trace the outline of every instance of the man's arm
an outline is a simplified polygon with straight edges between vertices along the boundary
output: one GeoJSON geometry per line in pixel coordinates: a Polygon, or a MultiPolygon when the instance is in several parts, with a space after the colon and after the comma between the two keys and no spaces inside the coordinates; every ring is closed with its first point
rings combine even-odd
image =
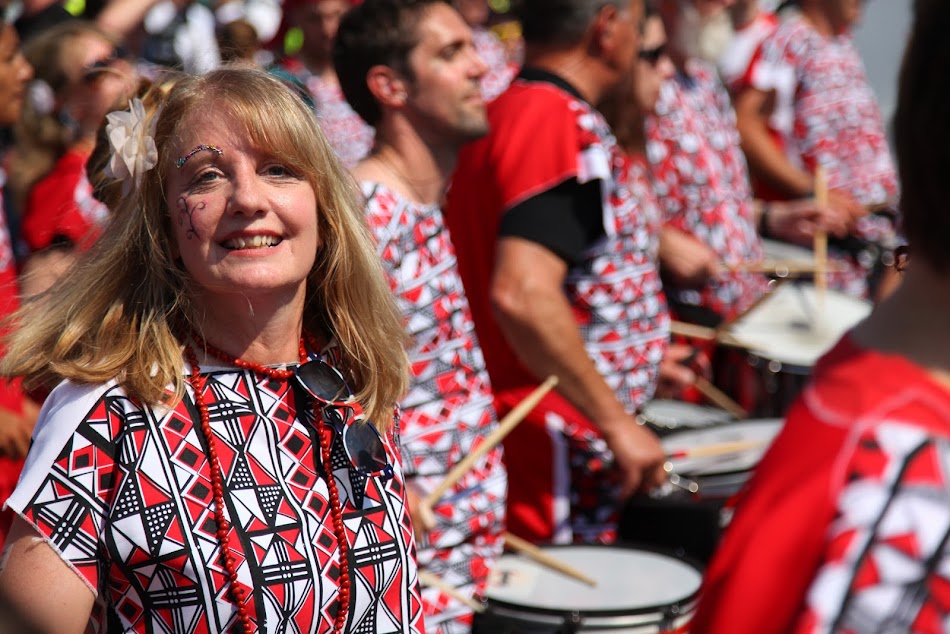
{"type": "Polygon", "coordinates": [[[491,290],[491,299],[499,326],[521,362],[537,377],[553,374],[559,377],[558,390],[580,411],[600,429],[622,471],[625,496],[641,488],[648,489],[662,482],[666,476],[661,466],[665,459],[662,447],[653,433],[636,423],[601,376],[588,355],[563,288],[568,265],[562,258],[538,243],[518,237],[503,236],[499,239],[491,290]]]}

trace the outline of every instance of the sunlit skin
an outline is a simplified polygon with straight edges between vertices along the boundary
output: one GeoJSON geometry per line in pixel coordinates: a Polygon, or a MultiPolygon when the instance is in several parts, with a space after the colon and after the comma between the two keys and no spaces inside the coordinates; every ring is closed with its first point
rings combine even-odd
{"type": "Polygon", "coordinates": [[[184,156],[201,145],[220,148],[220,154],[207,148],[194,153],[180,169],[173,165],[168,168],[166,190],[176,255],[200,291],[194,295],[194,301],[206,314],[224,316],[237,307],[262,303],[269,306],[302,305],[306,279],[314,264],[319,244],[316,195],[309,182],[263,150],[252,145],[245,135],[233,134],[244,125],[212,102],[188,116],[182,128],[177,154],[184,156]]]}
{"type": "Polygon", "coordinates": [[[24,100],[26,84],[33,76],[33,70],[22,54],[19,39],[13,27],[6,23],[0,30],[0,126],[10,126],[16,122],[19,117],[24,100]]]}
{"type": "Polygon", "coordinates": [[[134,69],[127,61],[115,58],[115,49],[112,43],[93,33],[85,33],[78,36],[66,51],[68,59],[63,68],[70,82],[62,99],[69,115],[78,122],[84,135],[93,138],[105,115],[124,98],[132,95],[136,87],[137,79],[134,69]],[[95,63],[107,61],[108,65],[100,70],[95,63]]]}
{"type": "MultiPolygon", "coordinates": [[[[675,69],[669,56],[665,53],[654,62],[638,58],[635,71],[636,79],[634,86],[634,95],[641,112],[652,113],[658,100],[662,84],[675,73],[675,69]]],[[[641,51],[655,51],[668,44],[662,20],[657,16],[653,16],[645,22],[641,44],[641,51]]]]}
{"type": "Polygon", "coordinates": [[[426,13],[426,18],[420,22],[418,30],[418,43],[409,56],[409,64],[414,77],[409,84],[405,115],[430,145],[454,144],[483,136],[488,130],[485,104],[481,94],[480,81],[488,69],[476,53],[469,28],[457,12],[447,5],[435,4],[426,13]]]}
{"type": "Polygon", "coordinates": [[[305,36],[301,55],[314,72],[321,71],[325,65],[330,66],[332,48],[342,15],[348,10],[350,5],[348,0],[317,0],[303,3],[295,12],[295,22],[305,36]]]}

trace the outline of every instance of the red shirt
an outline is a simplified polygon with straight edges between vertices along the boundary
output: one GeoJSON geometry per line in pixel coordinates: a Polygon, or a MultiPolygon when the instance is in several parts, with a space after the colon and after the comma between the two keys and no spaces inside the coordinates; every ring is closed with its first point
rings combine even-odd
{"type": "Polygon", "coordinates": [[[708,569],[699,609],[690,630],[694,634],[745,634],[843,632],[941,632],[950,607],[950,556],[943,543],[950,531],[950,489],[945,465],[950,461],[950,391],[903,357],[858,348],[847,336],[817,364],[813,381],[791,411],[784,427],[739,498],[736,514],[708,569]]]}
{"type": "Polygon", "coordinates": [[[108,214],[108,209],[92,196],[92,187],[86,176],[85,167],[89,152],[69,150],[56,163],[52,171],[33,186],[29,194],[22,225],[23,237],[31,250],[36,251],[47,247],[57,238],[65,238],[77,246],[96,239],[108,214]]]}

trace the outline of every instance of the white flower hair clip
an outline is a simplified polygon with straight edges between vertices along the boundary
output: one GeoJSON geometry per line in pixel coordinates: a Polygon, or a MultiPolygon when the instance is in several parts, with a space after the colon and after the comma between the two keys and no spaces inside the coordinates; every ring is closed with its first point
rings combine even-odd
{"type": "Polygon", "coordinates": [[[143,102],[137,97],[130,100],[128,110],[109,113],[107,117],[106,133],[112,148],[112,154],[109,162],[104,171],[108,175],[123,181],[122,195],[127,196],[133,185],[138,188],[145,173],[157,165],[158,155],[154,137],[157,115],[148,120],[143,102]]]}

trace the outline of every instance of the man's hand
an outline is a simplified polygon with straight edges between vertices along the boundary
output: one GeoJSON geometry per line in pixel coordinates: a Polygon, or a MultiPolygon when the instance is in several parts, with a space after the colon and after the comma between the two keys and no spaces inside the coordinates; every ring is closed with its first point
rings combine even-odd
{"type": "Polygon", "coordinates": [[[622,483],[622,496],[626,498],[641,490],[650,491],[663,483],[667,476],[663,466],[666,459],[665,453],[656,435],[646,427],[638,424],[631,416],[610,426],[605,426],[605,439],[614,456],[616,464],[621,473],[622,483]]]}
{"type": "Polygon", "coordinates": [[[706,355],[691,346],[673,343],[668,346],[658,370],[658,381],[656,392],[656,398],[676,398],[682,395],[683,391],[694,384],[698,372],[709,379],[711,371],[710,361],[706,355]]]}
{"type": "Polygon", "coordinates": [[[662,228],[660,237],[659,252],[659,258],[661,262],[661,269],[678,285],[685,287],[701,287],[709,278],[718,274],[721,264],[718,255],[710,247],[693,237],[677,229],[668,226],[662,228]]]}
{"type": "Polygon", "coordinates": [[[852,221],[851,210],[831,204],[821,207],[812,197],[784,202],[775,202],[770,205],[765,222],[769,234],[785,241],[806,246],[811,245],[817,232],[822,231],[828,234],[843,237],[849,232],[852,221]]]}

